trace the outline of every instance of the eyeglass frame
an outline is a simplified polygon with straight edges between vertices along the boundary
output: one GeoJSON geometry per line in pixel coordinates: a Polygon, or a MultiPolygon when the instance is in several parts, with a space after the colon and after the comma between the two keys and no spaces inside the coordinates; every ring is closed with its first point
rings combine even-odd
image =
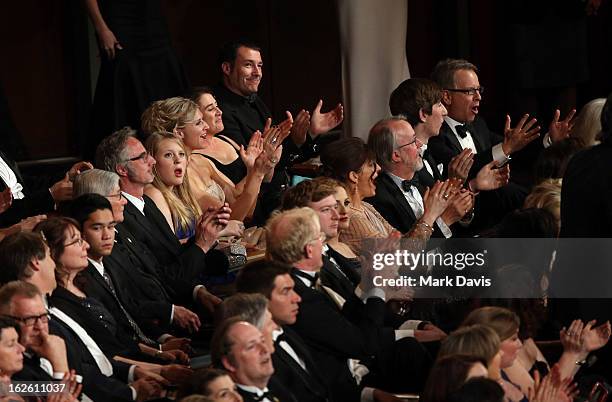
{"type": "Polygon", "coordinates": [[[64,244],[64,248],[70,247],[71,246],[78,243],[79,247],[82,247],[84,242],[86,240],[81,237],[67,244],[64,244]]]}
{"type": "Polygon", "coordinates": [[[123,161],[124,163],[138,161],[136,160],[141,160],[144,162],[148,161],[152,156],[148,151],[143,151],[142,153],[137,156],[123,161]]]}
{"type": "Polygon", "coordinates": [[[321,231],[318,237],[315,238],[310,240],[308,243],[311,243],[316,241],[319,240],[322,242],[325,242],[327,236],[326,236],[325,232],[321,231]]]}
{"type": "Polygon", "coordinates": [[[479,87],[475,87],[462,89],[449,88],[445,88],[444,90],[452,92],[456,92],[463,93],[470,96],[474,96],[477,91],[480,95],[484,94],[485,89],[484,85],[479,87]]]}
{"type": "Polygon", "coordinates": [[[413,141],[410,142],[402,145],[401,146],[397,146],[394,150],[398,150],[404,147],[414,144],[418,141],[418,138],[415,136],[413,141]]]}
{"type": "Polygon", "coordinates": [[[104,196],[107,198],[116,198],[120,201],[121,199],[125,198],[122,192],[120,191],[119,193],[115,194],[111,194],[104,196]]]}
{"type": "Polygon", "coordinates": [[[35,325],[38,320],[42,323],[48,323],[51,318],[49,311],[48,310],[44,313],[36,316],[18,317],[10,315],[2,315],[2,317],[9,318],[15,321],[22,323],[26,326],[30,327],[35,325]],[[28,321],[32,321],[29,324],[28,321]]]}

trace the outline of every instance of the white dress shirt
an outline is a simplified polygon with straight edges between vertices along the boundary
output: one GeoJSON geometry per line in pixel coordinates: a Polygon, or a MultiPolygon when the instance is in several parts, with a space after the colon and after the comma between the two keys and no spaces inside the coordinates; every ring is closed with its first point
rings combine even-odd
{"type": "MultiPolygon", "coordinates": [[[[463,150],[464,149],[468,148],[472,150],[473,154],[478,154],[472,135],[468,129],[466,132],[466,137],[462,138],[457,132],[456,127],[464,124],[449,117],[444,115],[444,119],[451,129],[459,142],[463,150]]],[[[492,156],[493,160],[497,161],[500,165],[507,162],[510,157],[504,153],[502,147],[502,143],[498,143],[492,147],[492,156]]]]}

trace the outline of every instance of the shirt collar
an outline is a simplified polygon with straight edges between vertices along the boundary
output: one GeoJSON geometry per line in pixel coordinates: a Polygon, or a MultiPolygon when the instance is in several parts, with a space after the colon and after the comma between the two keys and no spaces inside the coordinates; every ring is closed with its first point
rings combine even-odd
{"type": "Polygon", "coordinates": [[[99,273],[101,276],[105,276],[104,275],[105,270],[102,262],[98,262],[88,257],[88,260],[99,273]]]}
{"type": "Polygon", "coordinates": [[[456,127],[460,125],[464,125],[465,123],[460,122],[448,116],[444,116],[444,120],[449,126],[455,135],[456,133],[457,135],[456,127]]]}
{"type": "Polygon", "coordinates": [[[400,189],[403,193],[402,182],[405,180],[395,175],[394,174],[387,171],[383,172],[388,175],[391,179],[400,189]]]}
{"type": "Polygon", "coordinates": [[[279,329],[275,330],[272,331],[272,333],[273,341],[276,342],[277,338],[283,334],[284,332],[284,331],[280,326],[279,329]]]}
{"type": "Polygon", "coordinates": [[[260,396],[269,391],[267,387],[262,390],[255,386],[250,386],[236,383],[237,386],[247,392],[260,396]]]}
{"type": "Polygon", "coordinates": [[[139,198],[127,193],[123,191],[122,190],[122,195],[130,202],[144,215],[144,210],[145,202],[143,198],[139,198]]]}

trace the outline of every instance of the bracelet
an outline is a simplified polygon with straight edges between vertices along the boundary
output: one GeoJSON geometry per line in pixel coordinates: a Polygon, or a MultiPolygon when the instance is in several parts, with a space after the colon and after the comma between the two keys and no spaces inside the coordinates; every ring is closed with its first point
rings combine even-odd
{"type": "Polygon", "coordinates": [[[588,363],[587,359],[582,359],[584,360],[577,361],[574,363],[578,366],[583,366],[587,364],[588,363]]]}
{"type": "Polygon", "coordinates": [[[424,227],[431,232],[435,231],[434,230],[433,227],[426,223],[421,221],[420,221],[416,223],[415,226],[419,226],[420,225],[424,227]]]}

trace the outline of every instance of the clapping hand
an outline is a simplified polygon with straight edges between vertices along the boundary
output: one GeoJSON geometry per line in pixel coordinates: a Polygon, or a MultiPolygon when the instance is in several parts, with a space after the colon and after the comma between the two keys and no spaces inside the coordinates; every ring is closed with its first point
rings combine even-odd
{"type": "Polygon", "coordinates": [[[343,107],[340,103],[332,110],[325,113],[321,113],[321,109],[324,102],[320,99],[312,113],[310,124],[310,131],[313,137],[317,137],[318,135],[326,133],[338,126],[343,120],[343,107]]]}
{"type": "Polygon", "coordinates": [[[549,135],[552,142],[557,142],[562,140],[568,138],[572,129],[574,125],[574,121],[572,120],[577,110],[572,109],[568,114],[564,120],[559,121],[560,117],[560,110],[556,109],[549,127],[549,135]]]}
{"type": "Polygon", "coordinates": [[[505,155],[510,155],[522,149],[532,141],[539,137],[540,125],[535,125],[538,121],[534,118],[529,120],[529,114],[525,114],[514,128],[511,128],[511,119],[508,114],[506,117],[504,132],[504,139],[502,144],[502,148],[505,155]]]}

